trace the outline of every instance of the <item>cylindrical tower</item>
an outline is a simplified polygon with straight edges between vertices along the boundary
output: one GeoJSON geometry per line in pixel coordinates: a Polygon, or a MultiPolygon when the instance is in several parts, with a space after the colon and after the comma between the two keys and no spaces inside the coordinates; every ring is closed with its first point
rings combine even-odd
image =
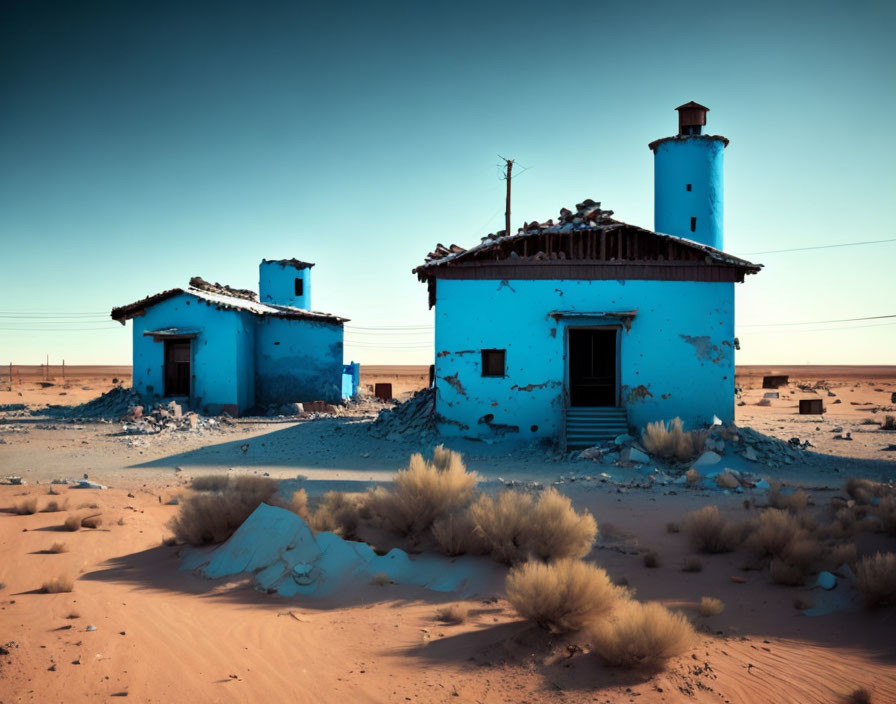
{"type": "Polygon", "coordinates": [[[656,140],[648,145],[654,153],[655,177],[655,231],[678,236],[718,248],[723,249],[723,153],[730,140],[721,136],[702,134],[708,108],[692,101],[676,108],[679,113],[679,135],[656,140]]]}
{"type": "Polygon", "coordinates": [[[294,307],[309,310],[311,306],[310,271],[314,264],[293,259],[271,260],[263,259],[259,267],[259,298],[261,302],[294,307]]]}

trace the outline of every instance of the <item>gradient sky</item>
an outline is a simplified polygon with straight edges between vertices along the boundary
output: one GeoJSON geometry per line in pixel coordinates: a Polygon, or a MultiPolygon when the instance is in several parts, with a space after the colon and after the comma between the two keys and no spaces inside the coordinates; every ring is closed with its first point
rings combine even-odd
{"type": "Polygon", "coordinates": [[[130,332],[108,318],[109,309],[187,282],[191,275],[254,290],[259,259],[295,257],[313,262],[313,308],[350,317],[352,327],[419,327],[410,330],[347,330],[345,356],[365,363],[430,363],[432,317],[424,287],[410,272],[438,241],[470,247],[484,234],[503,228],[503,190],[497,154],[517,159],[512,226],[557,216],[559,209],[591,196],[631,224],[653,227],[653,163],[647,142],[676,132],[676,106],[692,99],[710,107],[708,131],[732,139],[726,153],[725,249],[767,265],[737,288],[738,363],[895,363],[896,320],[814,324],[819,321],[896,313],[896,243],[762,255],[753,252],[896,237],[892,221],[896,155],[896,2],[620,2],[284,3],[261,2],[6,2],[0,14],[0,363],[110,363],[130,363],[130,332]]]}

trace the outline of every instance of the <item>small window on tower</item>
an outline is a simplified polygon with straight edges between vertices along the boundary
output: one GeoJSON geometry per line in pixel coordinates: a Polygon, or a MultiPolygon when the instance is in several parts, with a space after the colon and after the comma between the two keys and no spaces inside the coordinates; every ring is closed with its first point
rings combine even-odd
{"type": "Polygon", "coordinates": [[[304,282],[302,278],[295,278],[294,285],[295,296],[303,296],[303,284],[304,282]]]}
{"type": "Polygon", "coordinates": [[[690,231],[695,233],[696,229],[697,217],[691,217],[690,220],[690,231]]]}
{"type": "Polygon", "coordinates": [[[688,183],[687,185],[686,183],[686,189],[689,193],[690,192],[692,191],[692,184],[688,183]]]}
{"type": "Polygon", "coordinates": [[[505,377],[505,360],[506,350],[502,349],[484,349],[481,351],[482,359],[482,370],[481,375],[484,377],[505,377]]]}

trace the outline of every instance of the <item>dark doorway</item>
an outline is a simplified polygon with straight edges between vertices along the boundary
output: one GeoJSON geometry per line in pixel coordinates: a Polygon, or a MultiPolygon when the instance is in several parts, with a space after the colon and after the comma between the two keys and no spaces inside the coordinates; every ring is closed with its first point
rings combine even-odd
{"type": "Polygon", "coordinates": [[[597,406],[616,406],[616,380],[617,360],[616,329],[569,329],[569,373],[570,405],[590,407],[597,406]]]}
{"type": "Polygon", "coordinates": [[[191,365],[191,340],[165,340],[164,345],[164,384],[166,396],[190,396],[191,365]]]}

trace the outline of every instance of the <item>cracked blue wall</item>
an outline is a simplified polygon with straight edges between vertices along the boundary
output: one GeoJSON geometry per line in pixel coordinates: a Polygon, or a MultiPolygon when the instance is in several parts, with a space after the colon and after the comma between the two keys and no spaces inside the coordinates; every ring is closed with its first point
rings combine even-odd
{"type": "Polygon", "coordinates": [[[713,415],[731,423],[734,413],[734,283],[654,281],[515,281],[439,279],[436,288],[435,332],[437,411],[441,415],[440,430],[443,434],[485,438],[499,435],[518,438],[553,437],[560,435],[566,396],[566,340],[568,327],[609,324],[608,320],[563,318],[558,322],[548,315],[553,311],[614,312],[638,309],[629,329],[620,331],[619,360],[621,389],[630,424],[639,429],[650,421],[680,417],[688,428],[711,422],[713,415]],[[481,377],[481,349],[506,349],[506,377],[481,377]]]}

